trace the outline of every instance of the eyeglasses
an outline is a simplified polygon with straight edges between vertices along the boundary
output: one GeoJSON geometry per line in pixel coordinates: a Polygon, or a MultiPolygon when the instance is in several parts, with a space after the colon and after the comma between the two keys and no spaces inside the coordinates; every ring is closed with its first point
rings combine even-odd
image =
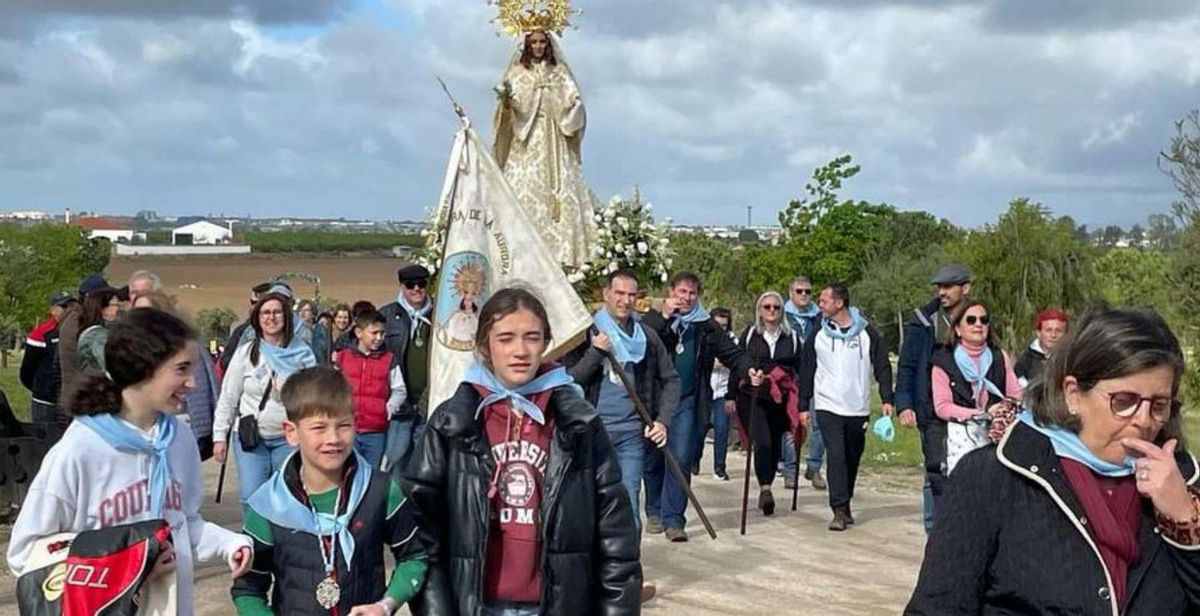
{"type": "Polygon", "coordinates": [[[978,324],[985,326],[990,325],[990,315],[977,316],[973,315],[968,315],[964,317],[965,324],[972,326],[978,324]]]}
{"type": "Polygon", "coordinates": [[[260,312],[260,316],[275,317],[280,317],[286,314],[282,311],[274,310],[276,311],[264,311],[266,310],[260,312]]]}
{"type": "Polygon", "coordinates": [[[813,290],[810,288],[798,288],[792,290],[793,294],[798,295],[811,295],[813,290]]]}
{"type": "Polygon", "coordinates": [[[407,281],[403,283],[404,287],[410,290],[417,289],[425,289],[428,284],[428,280],[417,280],[415,281],[407,281]]]}
{"type": "Polygon", "coordinates": [[[768,311],[776,311],[780,310],[781,306],[774,304],[769,304],[765,305],[762,305],[761,308],[768,311]]]}
{"type": "Polygon", "coordinates": [[[1150,414],[1157,421],[1164,422],[1181,407],[1180,401],[1167,397],[1144,397],[1135,392],[1115,392],[1109,394],[1110,409],[1115,416],[1122,418],[1132,418],[1141,407],[1143,402],[1149,402],[1150,414]]]}

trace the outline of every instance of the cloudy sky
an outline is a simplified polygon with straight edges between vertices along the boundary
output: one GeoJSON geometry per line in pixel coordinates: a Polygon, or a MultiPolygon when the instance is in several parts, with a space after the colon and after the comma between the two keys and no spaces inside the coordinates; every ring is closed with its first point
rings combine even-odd
{"type": "MultiPolygon", "coordinates": [[[[1177,120],[1200,102],[1200,5],[1193,0],[805,0],[576,0],[585,13],[563,43],[590,110],[584,161],[589,180],[602,199],[638,185],[660,213],[685,223],[741,223],[752,204],[756,224],[769,223],[785,201],[801,194],[813,167],[848,152],[864,167],[845,194],[931,212],[968,226],[992,220],[1014,196],[1029,196],[1089,224],[1131,224],[1169,207],[1173,190],[1154,162],[1177,120]]],[[[0,210],[81,208],[116,213],[136,212],[332,216],[414,220],[437,199],[456,122],[433,76],[441,75],[490,140],[493,93],[514,43],[498,36],[485,0],[5,0],[0,6],[0,210]]]]}

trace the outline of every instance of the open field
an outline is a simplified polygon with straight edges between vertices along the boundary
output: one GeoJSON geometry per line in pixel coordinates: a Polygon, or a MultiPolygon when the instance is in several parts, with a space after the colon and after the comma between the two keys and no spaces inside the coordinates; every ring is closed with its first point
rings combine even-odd
{"type": "MultiPolygon", "coordinates": [[[[351,303],[363,298],[379,305],[393,300],[397,292],[396,271],[404,262],[388,257],[342,257],[323,255],[241,255],[213,257],[179,257],[113,258],[105,273],[113,286],[122,286],[134,270],[147,269],[159,274],[167,292],[178,297],[181,309],[193,314],[204,308],[224,307],[232,309],[240,315],[245,314],[250,287],[284,273],[303,273],[318,276],[321,282],[320,295],[351,303]]],[[[291,281],[299,297],[313,297],[313,284],[301,281],[291,281]]]]}

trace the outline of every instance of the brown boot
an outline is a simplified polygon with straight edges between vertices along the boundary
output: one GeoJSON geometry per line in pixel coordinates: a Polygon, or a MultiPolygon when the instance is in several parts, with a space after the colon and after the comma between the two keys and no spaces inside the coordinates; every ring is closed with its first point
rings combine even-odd
{"type": "Polygon", "coordinates": [[[844,514],[841,510],[835,510],[833,517],[827,528],[831,531],[845,531],[848,526],[848,521],[844,514]]]}

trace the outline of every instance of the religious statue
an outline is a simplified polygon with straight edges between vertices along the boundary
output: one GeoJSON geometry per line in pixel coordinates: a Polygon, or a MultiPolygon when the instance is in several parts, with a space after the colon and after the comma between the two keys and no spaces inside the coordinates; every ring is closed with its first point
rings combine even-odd
{"type": "Polygon", "coordinates": [[[523,37],[497,89],[498,102],[494,120],[495,128],[494,155],[523,208],[539,229],[551,252],[565,268],[574,270],[591,260],[596,238],[595,210],[597,201],[584,177],[581,160],[581,148],[586,125],[586,113],[578,85],[562,51],[559,36],[571,12],[567,0],[498,0],[500,15],[498,19],[507,32],[523,37]]]}

